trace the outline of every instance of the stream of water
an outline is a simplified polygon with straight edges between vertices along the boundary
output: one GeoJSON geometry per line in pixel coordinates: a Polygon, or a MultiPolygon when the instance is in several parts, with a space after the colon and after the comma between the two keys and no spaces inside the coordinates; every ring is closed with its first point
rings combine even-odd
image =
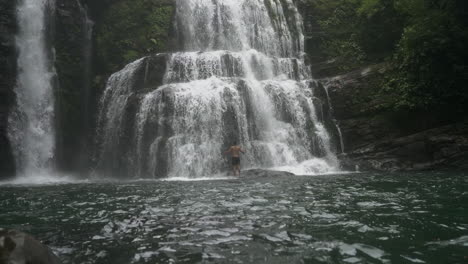
{"type": "Polygon", "coordinates": [[[16,44],[18,51],[18,71],[17,84],[15,89],[16,101],[16,106],[9,117],[8,135],[11,142],[19,176],[30,176],[39,174],[48,175],[53,168],[53,162],[55,146],[54,107],[53,80],[55,76],[55,70],[53,66],[52,51],[48,44],[48,23],[54,12],[55,0],[23,0],[18,2],[17,17],[19,31],[16,37],[16,44]]]}
{"type": "Polygon", "coordinates": [[[51,247],[65,263],[259,263],[468,263],[468,173],[414,173],[373,174],[369,173],[304,177],[295,176],[265,177],[253,177],[199,181],[157,181],[97,182],[89,181],[40,185],[0,184],[0,226],[29,232],[51,247]]]}

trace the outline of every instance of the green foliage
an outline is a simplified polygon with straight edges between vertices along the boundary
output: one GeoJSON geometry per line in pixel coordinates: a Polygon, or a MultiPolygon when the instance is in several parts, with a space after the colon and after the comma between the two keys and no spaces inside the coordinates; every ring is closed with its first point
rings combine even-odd
{"type": "Polygon", "coordinates": [[[117,71],[126,64],[136,59],[152,53],[163,52],[168,50],[168,44],[174,11],[174,6],[170,1],[156,0],[121,0],[114,4],[107,10],[97,31],[97,43],[99,52],[98,56],[103,68],[103,72],[107,74],[117,71]]]}
{"type": "Polygon", "coordinates": [[[467,111],[468,95],[465,86],[468,81],[468,50],[465,46],[468,42],[468,1],[463,0],[305,0],[317,11],[318,22],[324,32],[321,46],[328,58],[336,61],[341,71],[345,72],[362,66],[386,61],[390,67],[386,78],[379,86],[384,87],[379,96],[383,98],[384,108],[399,109],[434,109],[438,111],[462,113],[467,111]]]}
{"type": "Polygon", "coordinates": [[[408,23],[399,42],[397,51],[392,59],[393,71],[386,84],[385,91],[391,94],[394,98],[392,105],[397,108],[426,109],[455,113],[467,112],[468,94],[465,87],[468,80],[468,52],[466,48],[468,41],[468,29],[462,17],[454,16],[456,5],[448,5],[441,3],[445,1],[427,1],[416,5],[412,3],[400,6],[409,16],[408,23]]]}
{"type": "Polygon", "coordinates": [[[357,12],[360,15],[364,15],[368,17],[371,17],[377,13],[384,8],[381,1],[379,0],[362,0],[358,9],[357,12]]]}
{"type": "Polygon", "coordinates": [[[315,0],[308,0],[311,4],[313,9],[317,10],[318,23],[324,32],[322,39],[322,49],[329,58],[335,60],[339,66],[339,69],[344,72],[361,66],[379,62],[392,53],[400,36],[403,29],[401,16],[397,12],[393,4],[393,0],[329,0],[325,1],[315,0]]]}

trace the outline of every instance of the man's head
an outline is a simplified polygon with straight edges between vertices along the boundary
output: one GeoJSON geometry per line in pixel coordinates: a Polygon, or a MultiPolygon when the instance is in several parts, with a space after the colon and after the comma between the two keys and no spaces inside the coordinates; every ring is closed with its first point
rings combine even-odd
{"type": "Polygon", "coordinates": [[[231,145],[234,146],[238,146],[238,141],[237,140],[233,140],[231,145]]]}

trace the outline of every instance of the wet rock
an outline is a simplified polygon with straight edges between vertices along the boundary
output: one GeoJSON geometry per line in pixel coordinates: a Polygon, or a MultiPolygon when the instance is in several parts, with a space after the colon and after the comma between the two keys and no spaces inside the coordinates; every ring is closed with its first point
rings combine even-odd
{"type": "Polygon", "coordinates": [[[378,64],[353,71],[346,74],[332,77],[327,79],[323,79],[322,81],[328,88],[329,97],[334,110],[335,117],[340,120],[353,118],[372,113],[380,104],[384,103],[384,98],[379,94],[382,80],[383,80],[386,69],[384,64],[378,64]]]}
{"type": "Polygon", "coordinates": [[[333,59],[327,59],[327,55],[323,49],[324,32],[319,22],[320,14],[320,10],[314,7],[314,1],[306,0],[295,1],[302,16],[304,21],[304,35],[306,58],[311,67],[312,75],[316,78],[322,78],[328,76],[335,76],[339,71],[339,63],[333,59]]]}
{"type": "Polygon", "coordinates": [[[164,77],[166,70],[167,65],[167,61],[170,59],[170,55],[166,53],[160,53],[149,56],[144,59],[144,64],[140,68],[136,74],[137,75],[135,87],[137,87],[138,91],[149,91],[154,90],[163,84],[164,77]]]}
{"type": "Polygon", "coordinates": [[[89,120],[90,110],[95,100],[91,93],[90,88],[91,70],[87,58],[91,46],[86,26],[86,15],[84,10],[79,1],[56,0],[56,10],[52,28],[49,25],[49,30],[53,36],[53,46],[55,50],[55,67],[57,74],[56,84],[54,88],[56,99],[54,115],[56,119],[56,141],[55,156],[57,169],[66,172],[72,172],[77,171],[86,164],[88,154],[86,149],[89,145],[85,140],[91,121],[89,120]]]}
{"type": "Polygon", "coordinates": [[[16,56],[14,35],[17,29],[15,14],[16,1],[0,1],[0,179],[14,176],[15,172],[15,164],[10,143],[7,136],[7,131],[8,117],[10,110],[14,103],[14,88],[16,81],[16,56]]]}
{"type": "Polygon", "coordinates": [[[353,150],[344,157],[344,164],[349,169],[353,169],[357,164],[364,170],[381,170],[386,171],[409,170],[440,169],[448,168],[457,169],[464,169],[468,168],[468,121],[454,124],[428,130],[418,133],[401,137],[385,139],[378,141],[371,142],[367,146],[353,150]]]}
{"type": "Polygon", "coordinates": [[[30,235],[17,231],[0,229],[0,264],[57,264],[61,263],[58,257],[54,255],[51,249],[41,243],[30,235]]]}
{"type": "Polygon", "coordinates": [[[385,65],[379,64],[354,71],[346,74],[323,80],[328,89],[330,101],[333,109],[333,113],[342,131],[346,155],[342,155],[342,164],[346,169],[353,170],[357,164],[361,170],[380,170],[385,171],[460,168],[466,167],[467,154],[466,149],[468,138],[467,122],[451,120],[450,116],[441,116],[431,112],[379,111],[379,105],[385,103],[386,98],[379,93],[383,76],[386,70],[385,65]]]}

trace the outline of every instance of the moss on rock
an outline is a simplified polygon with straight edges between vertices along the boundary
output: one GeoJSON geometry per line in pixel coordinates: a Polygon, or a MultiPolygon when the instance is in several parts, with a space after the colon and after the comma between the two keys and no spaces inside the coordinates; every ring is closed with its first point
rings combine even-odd
{"type": "Polygon", "coordinates": [[[149,54],[169,51],[171,48],[172,23],[175,12],[175,1],[167,0],[121,0],[111,5],[106,11],[97,27],[96,38],[99,64],[102,74],[109,74],[117,71],[126,64],[139,58],[149,54]]]}

